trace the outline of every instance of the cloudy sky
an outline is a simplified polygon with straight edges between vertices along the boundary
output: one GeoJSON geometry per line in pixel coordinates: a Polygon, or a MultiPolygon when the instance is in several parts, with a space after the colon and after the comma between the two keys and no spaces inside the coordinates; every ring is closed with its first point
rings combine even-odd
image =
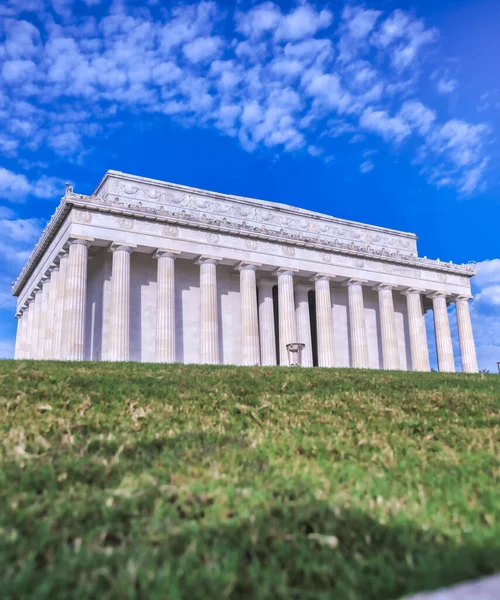
{"type": "MultiPolygon", "coordinates": [[[[371,2],[227,2],[175,3],[158,0],[147,2],[92,0],[2,0],[0,14],[0,356],[12,357],[15,322],[10,287],[70,180],[78,193],[91,193],[108,168],[212,190],[282,202],[345,218],[418,233],[420,255],[458,262],[478,261],[472,309],[480,366],[494,371],[500,356],[500,157],[498,138],[500,122],[500,4],[495,0],[375,0],[371,2]]],[[[451,311],[452,329],[456,331],[455,316],[451,311]]]]}

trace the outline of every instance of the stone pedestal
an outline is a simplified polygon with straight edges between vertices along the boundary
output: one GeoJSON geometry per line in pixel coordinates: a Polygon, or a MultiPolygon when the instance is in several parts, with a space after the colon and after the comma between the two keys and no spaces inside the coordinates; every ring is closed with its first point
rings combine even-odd
{"type": "Polygon", "coordinates": [[[324,275],[319,274],[314,277],[315,285],[316,309],[317,341],[318,351],[318,367],[333,367],[335,364],[333,326],[332,306],[330,282],[332,278],[324,275]]]}
{"type": "Polygon", "coordinates": [[[478,373],[478,367],[477,360],[469,307],[470,296],[458,296],[456,300],[456,307],[457,321],[459,337],[462,367],[462,372],[473,373],[478,373]]]}
{"type": "Polygon", "coordinates": [[[423,310],[422,305],[422,294],[420,290],[410,288],[402,293],[407,296],[407,304],[409,331],[411,359],[412,367],[412,371],[430,371],[428,344],[423,310]]]}
{"type": "Polygon", "coordinates": [[[279,357],[281,366],[289,366],[289,360],[288,351],[286,347],[289,343],[297,342],[297,329],[295,315],[294,290],[293,271],[285,269],[277,271],[278,283],[278,296],[279,318],[279,357]]]}
{"type": "Polygon", "coordinates": [[[259,304],[258,308],[259,312],[260,341],[261,361],[262,366],[273,366],[277,364],[276,347],[275,324],[274,315],[273,292],[274,281],[269,279],[261,279],[258,283],[259,304]]]}
{"type": "Polygon", "coordinates": [[[116,244],[111,247],[112,254],[111,297],[111,334],[109,350],[109,359],[112,361],[130,361],[130,258],[133,248],[124,245],[116,244]]]}
{"type": "Polygon", "coordinates": [[[175,262],[176,254],[170,251],[158,250],[154,257],[158,260],[157,271],[157,316],[155,358],[157,362],[168,363],[173,363],[176,359],[176,348],[175,344],[176,334],[175,311],[175,262]]]}
{"type": "Polygon", "coordinates": [[[88,251],[89,241],[82,239],[75,239],[70,241],[65,290],[63,329],[63,359],[68,360],[83,360],[85,347],[85,323],[87,280],[88,251]]]}
{"type": "Polygon", "coordinates": [[[382,358],[383,368],[387,370],[396,370],[400,368],[399,349],[396,331],[393,296],[393,288],[389,285],[382,284],[375,287],[378,292],[379,303],[380,325],[382,352],[382,358]]]}
{"type": "Polygon", "coordinates": [[[241,364],[249,366],[260,365],[259,330],[257,306],[256,275],[257,266],[252,264],[242,264],[237,268],[240,272],[240,292],[241,314],[241,364]]]}
{"type": "Polygon", "coordinates": [[[351,279],[347,282],[348,290],[349,315],[351,347],[352,367],[357,368],[369,368],[367,337],[364,311],[363,290],[363,281],[351,279]]]}
{"type": "Polygon", "coordinates": [[[446,372],[455,372],[455,368],[453,348],[445,293],[436,292],[430,296],[433,302],[434,322],[439,371],[446,372]]]}
{"type": "Polygon", "coordinates": [[[216,269],[217,259],[206,257],[201,257],[198,261],[200,265],[200,362],[203,364],[219,364],[219,338],[218,315],[217,286],[217,280],[216,269]]]}

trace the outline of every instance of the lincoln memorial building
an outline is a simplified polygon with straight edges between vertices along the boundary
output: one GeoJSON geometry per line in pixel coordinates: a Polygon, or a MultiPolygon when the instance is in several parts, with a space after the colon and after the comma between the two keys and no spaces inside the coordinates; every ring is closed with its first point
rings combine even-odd
{"type": "Polygon", "coordinates": [[[447,306],[455,302],[462,371],[477,372],[477,362],[469,309],[470,279],[475,273],[474,265],[458,265],[417,256],[417,238],[414,234],[348,221],[286,205],[205,191],[109,170],[92,195],[76,194],[68,184],[65,194],[12,289],[17,299],[17,332],[15,358],[24,359],[169,362],[250,365],[290,365],[297,356],[303,366],[372,368],[430,371],[424,312],[432,310],[439,370],[455,372],[455,360],[447,306]],[[304,344],[300,353],[291,353],[292,344],[304,344]]]}

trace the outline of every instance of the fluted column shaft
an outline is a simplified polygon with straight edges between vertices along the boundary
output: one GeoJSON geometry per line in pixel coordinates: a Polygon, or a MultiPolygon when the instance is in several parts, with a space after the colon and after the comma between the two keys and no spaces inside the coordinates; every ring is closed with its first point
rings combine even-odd
{"type": "Polygon", "coordinates": [[[50,283],[48,277],[44,276],[42,279],[42,285],[39,300],[38,336],[36,354],[37,359],[45,359],[45,340],[47,333],[48,326],[47,317],[49,287],[50,283]]]}
{"type": "Polygon", "coordinates": [[[368,368],[369,364],[368,359],[368,351],[366,327],[365,320],[362,282],[355,280],[348,281],[348,298],[349,310],[352,366],[356,368],[368,368]]]}
{"type": "Polygon", "coordinates": [[[14,359],[17,360],[22,358],[22,352],[21,348],[22,344],[22,337],[23,317],[23,313],[19,313],[21,314],[16,315],[17,323],[16,337],[15,342],[14,359]]]}
{"type": "Polygon", "coordinates": [[[430,371],[429,352],[425,322],[422,305],[422,300],[421,291],[414,289],[409,289],[404,292],[407,298],[407,306],[411,357],[412,371],[421,371],[426,372],[430,371]]]}
{"type": "Polygon", "coordinates": [[[155,358],[157,362],[166,363],[173,363],[176,359],[176,349],[175,296],[175,261],[176,255],[171,252],[159,250],[155,256],[158,262],[157,269],[157,314],[155,358]]]}
{"type": "Polygon", "coordinates": [[[34,295],[30,302],[29,318],[28,327],[29,345],[28,354],[27,358],[31,359],[35,359],[35,352],[37,341],[37,324],[38,312],[37,299],[41,291],[38,289],[34,291],[34,295]]]}
{"type": "Polygon", "coordinates": [[[287,344],[297,342],[297,330],[295,314],[293,273],[288,270],[281,270],[277,272],[278,278],[278,297],[279,319],[279,351],[280,365],[288,367],[290,363],[287,348],[287,344]]]}
{"type": "Polygon", "coordinates": [[[130,256],[133,248],[122,245],[115,245],[111,247],[112,255],[111,296],[111,334],[109,356],[109,360],[114,361],[130,361],[130,256]]]}
{"type": "Polygon", "coordinates": [[[315,280],[316,315],[317,333],[318,355],[318,367],[333,367],[335,363],[334,349],[333,322],[331,293],[330,282],[331,278],[327,276],[317,275],[315,280]]]}
{"type": "Polygon", "coordinates": [[[83,360],[85,345],[85,321],[87,286],[88,241],[79,239],[70,241],[66,278],[64,310],[63,329],[64,340],[63,345],[64,349],[62,357],[66,360],[83,360]]]}
{"type": "Polygon", "coordinates": [[[396,370],[400,369],[399,349],[396,330],[396,325],[394,309],[393,292],[392,286],[383,284],[376,287],[378,294],[379,303],[380,325],[383,368],[387,370],[396,370]]]}
{"type": "Polygon", "coordinates": [[[54,329],[55,319],[55,310],[58,291],[59,270],[59,266],[52,266],[50,272],[50,278],[47,303],[47,316],[44,343],[44,358],[50,361],[53,357],[54,329]]]}
{"type": "Polygon", "coordinates": [[[258,308],[259,314],[260,341],[261,363],[264,366],[271,366],[276,365],[276,341],[273,296],[272,292],[274,281],[270,280],[259,280],[258,284],[259,298],[259,304],[258,308]]]}
{"type": "Polygon", "coordinates": [[[478,366],[474,339],[470,315],[469,304],[470,298],[465,296],[458,296],[456,300],[456,309],[460,348],[462,367],[462,372],[473,373],[478,373],[478,366]]]}
{"type": "Polygon", "coordinates": [[[55,300],[55,308],[53,340],[53,346],[52,353],[53,359],[60,360],[64,359],[63,348],[62,344],[63,340],[63,333],[65,310],[66,286],[66,279],[69,254],[65,251],[61,256],[59,262],[59,272],[57,290],[57,294],[55,300]]]}
{"type": "Polygon", "coordinates": [[[248,264],[243,264],[239,266],[240,276],[240,292],[241,314],[241,364],[251,366],[260,364],[259,331],[257,304],[256,279],[256,265],[248,264]]]}
{"type": "Polygon", "coordinates": [[[25,307],[22,313],[22,325],[21,329],[20,352],[20,358],[24,359],[28,358],[29,347],[28,346],[28,338],[29,316],[29,305],[25,307]]]}
{"type": "Polygon", "coordinates": [[[218,315],[217,288],[216,259],[206,258],[199,259],[200,269],[200,362],[207,364],[219,364],[219,338],[218,315]]]}
{"type": "Polygon", "coordinates": [[[301,353],[301,366],[306,367],[312,367],[313,363],[312,340],[308,294],[310,290],[310,286],[302,284],[298,284],[295,288],[295,292],[297,333],[297,341],[303,343],[304,347],[301,353]]]}
{"type": "Polygon", "coordinates": [[[436,344],[439,370],[443,372],[455,372],[455,368],[453,348],[449,320],[446,301],[446,295],[443,293],[436,293],[431,296],[433,303],[434,321],[436,344]]]}

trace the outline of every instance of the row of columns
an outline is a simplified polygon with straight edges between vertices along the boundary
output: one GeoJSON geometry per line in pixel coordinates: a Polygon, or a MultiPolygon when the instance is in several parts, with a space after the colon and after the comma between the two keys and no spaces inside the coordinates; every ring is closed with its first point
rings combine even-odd
{"type": "MultiPolygon", "coordinates": [[[[58,265],[52,266],[20,318],[16,343],[16,358],[83,360],[85,343],[85,318],[88,252],[89,240],[77,239],[70,242],[68,251],[62,254],[58,265]]],[[[305,344],[302,359],[302,366],[313,366],[312,341],[308,293],[313,285],[315,290],[318,363],[320,367],[335,367],[334,326],[332,313],[331,276],[317,273],[310,286],[294,282],[295,271],[280,268],[276,272],[278,288],[279,364],[289,365],[287,344],[297,342],[305,344]]],[[[238,268],[240,275],[241,323],[241,365],[273,365],[277,364],[272,279],[257,279],[258,264],[241,263],[238,268]]],[[[130,256],[135,248],[119,244],[112,244],[111,321],[108,360],[125,361],[130,360],[130,256]]],[[[157,319],[155,356],[158,362],[172,362],[176,361],[175,284],[175,259],[178,253],[159,249],[154,256],[157,260],[157,319]]],[[[217,259],[200,256],[200,363],[215,364],[219,362],[219,341],[217,295],[217,259]]],[[[351,278],[347,283],[352,367],[369,368],[368,347],[363,292],[366,281],[351,278]]],[[[407,305],[412,369],[416,371],[430,371],[429,358],[422,300],[423,290],[408,289],[403,292],[407,299],[407,305]]],[[[374,288],[378,291],[383,369],[400,369],[392,285],[381,284],[374,288]]],[[[439,371],[455,371],[452,342],[445,293],[433,293],[432,297],[439,371]]],[[[458,297],[456,304],[463,372],[477,372],[477,364],[467,297],[458,297]]]]}

